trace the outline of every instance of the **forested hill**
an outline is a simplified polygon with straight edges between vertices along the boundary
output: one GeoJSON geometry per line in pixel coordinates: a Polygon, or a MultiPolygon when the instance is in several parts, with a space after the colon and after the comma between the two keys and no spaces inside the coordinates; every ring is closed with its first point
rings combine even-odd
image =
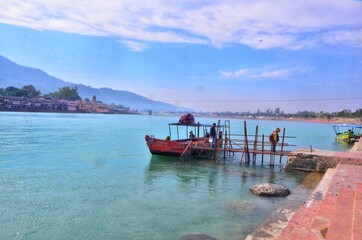
{"type": "Polygon", "coordinates": [[[92,88],[94,87],[64,81],[58,78],[54,77],[39,69],[29,67],[21,66],[0,55],[0,88],[5,88],[11,86],[19,88],[23,87],[25,85],[32,85],[43,94],[54,92],[60,88],[66,86],[73,87],[77,87],[79,95],[83,98],[88,98],[90,99],[95,95],[97,99],[105,103],[112,104],[110,103],[120,104],[124,106],[139,110],[139,111],[146,110],[182,111],[190,111],[190,109],[174,106],[170,104],[162,102],[154,101],[140,95],[127,91],[115,90],[108,88],[92,88]]]}

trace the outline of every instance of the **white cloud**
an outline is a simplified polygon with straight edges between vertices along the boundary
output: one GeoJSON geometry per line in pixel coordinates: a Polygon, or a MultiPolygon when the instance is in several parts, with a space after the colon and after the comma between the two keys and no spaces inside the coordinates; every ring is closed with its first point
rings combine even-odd
{"type": "Polygon", "coordinates": [[[241,69],[240,70],[234,71],[233,72],[227,71],[220,71],[219,73],[221,74],[223,78],[237,78],[239,77],[247,74],[247,70],[241,69]]]}
{"type": "MultiPolygon", "coordinates": [[[[175,43],[211,44],[219,47],[227,43],[244,44],[253,48],[262,49],[279,47],[296,50],[324,43],[333,44],[343,44],[361,47],[362,15],[362,2],[350,0],[322,0],[316,1],[312,0],[296,1],[285,0],[275,1],[260,0],[250,1],[236,1],[232,0],[216,1],[207,0],[197,1],[186,0],[182,1],[152,0],[79,0],[75,1],[41,0],[3,0],[0,5],[0,22],[42,30],[51,30],[88,35],[117,37],[121,42],[125,41],[175,43]]],[[[130,47],[136,47],[132,43],[130,47]]]]}
{"type": "Polygon", "coordinates": [[[321,36],[323,42],[331,44],[344,44],[358,47],[362,47],[362,28],[361,30],[351,31],[338,31],[330,32],[321,36]]]}
{"type": "Polygon", "coordinates": [[[148,47],[145,44],[133,41],[128,41],[128,40],[126,41],[122,41],[122,43],[130,49],[135,52],[140,52],[146,49],[148,47]]]}
{"type": "Polygon", "coordinates": [[[258,75],[254,77],[261,78],[281,78],[290,77],[293,72],[293,69],[281,69],[277,70],[269,71],[263,71],[258,75]]]}
{"type": "Polygon", "coordinates": [[[259,69],[242,69],[234,71],[219,71],[219,74],[220,72],[222,78],[229,78],[227,79],[236,78],[240,78],[242,75],[244,78],[244,80],[249,79],[262,79],[260,78],[268,79],[273,78],[286,79],[291,77],[295,74],[302,74],[312,70],[311,69],[300,67],[287,68],[275,69],[268,67],[269,68],[259,69]]]}

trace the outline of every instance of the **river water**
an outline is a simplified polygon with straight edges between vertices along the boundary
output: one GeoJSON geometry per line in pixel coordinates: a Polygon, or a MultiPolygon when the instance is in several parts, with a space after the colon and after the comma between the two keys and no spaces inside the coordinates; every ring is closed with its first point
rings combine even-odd
{"type": "MultiPolygon", "coordinates": [[[[261,198],[253,195],[248,191],[252,185],[265,182],[287,185],[292,191],[307,174],[302,172],[283,172],[284,157],[281,164],[277,161],[275,167],[261,166],[259,158],[256,164],[239,165],[240,154],[227,159],[225,164],[211,160],[154,156],[150,154],[144,142],[144,134],[151,134],[163,138],[168,135],[168,123],[178,121],[178,116],[108,115],[84,114],[16,113],[0,112],[0,123],[1,150],[0,157],[0,239],[168,239],[180,239],[189,234],[206,234],[221,240],[242,239],[284,200],[277,198],[261,198]]],[[[331,124],[319,123],[247,120],[248,132],[253,134],[257,125],[260,133],[269,134],[275,127],[286,128],[286,135],[294,136],[287,142],[298,146],[286,150],[301,148],[316,148],[328,150],[346,150],[345,146],[335,143],[331,124]]],[[[242,134],[244,120],[231,119],[231,132],[242,134]]],[[[204,123],[212,123],[216,119],[200,118],[195,120],[204,123]]]]}

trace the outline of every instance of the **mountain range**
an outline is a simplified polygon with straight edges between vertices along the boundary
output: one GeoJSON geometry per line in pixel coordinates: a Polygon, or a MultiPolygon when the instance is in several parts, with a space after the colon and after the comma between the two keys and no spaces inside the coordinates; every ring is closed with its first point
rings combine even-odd
{"type": "Polygon", "coordinates": [[[87,98],[90,99],[94,96],[101,101],[108,104],[118,104],[129,107],[133,110],[143,111],[147,110],[160,111],[192,111],[192,110],[185,108],[158,101],[154,101],[140,95],[128,91],[116,90],[109,88],[95,88],[81,84],[77,84],[65,81],[50,75],[39,69],[19,65],[7,58],[0,55],[0,88],[5,88],[11,86],[21,88],[25,85],[32,85],[43,94],[54,92],[63,86],[76,87],[80,96],[83,99],[87,98]]]}

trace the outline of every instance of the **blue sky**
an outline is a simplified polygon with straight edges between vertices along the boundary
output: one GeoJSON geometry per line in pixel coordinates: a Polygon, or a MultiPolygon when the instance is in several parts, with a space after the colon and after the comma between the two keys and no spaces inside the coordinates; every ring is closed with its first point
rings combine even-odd
{"type": "Polygon", "coordinates": [[[98,87],[106,87],[133,92],[154,100],[166,102],[200,111],[223,111],[244,112],[280,108],[286,112],[294,112],[306,110],[331,112],[346,109],[354,111],[362,107],[362,1],[350,0],[307,0],[301,1],[283,0],[275,1],[185,0],[181,1],[153,0],[80,0],[76,1],[0,0],[0,54],[20,64],[41,69],[54,76],[66,81],[98,87]]]}

